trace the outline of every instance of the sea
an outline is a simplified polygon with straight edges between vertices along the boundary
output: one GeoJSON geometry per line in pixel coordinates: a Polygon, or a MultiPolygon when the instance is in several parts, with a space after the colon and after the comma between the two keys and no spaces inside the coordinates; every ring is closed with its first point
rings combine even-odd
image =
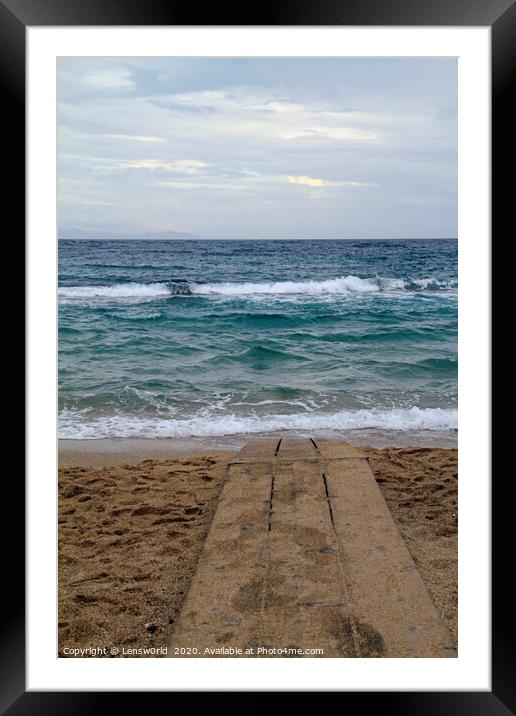
{"type": "Polygon", "coordinates": [[[59,361],[59,437],[78,440],[105,438],[217,438],[275,433],[345,435],[371,443],[372,434],[392,435],[401,444],[453,445],[457,434],[457,240],[130,240],[60,240],[59,245],[59,361]]]}

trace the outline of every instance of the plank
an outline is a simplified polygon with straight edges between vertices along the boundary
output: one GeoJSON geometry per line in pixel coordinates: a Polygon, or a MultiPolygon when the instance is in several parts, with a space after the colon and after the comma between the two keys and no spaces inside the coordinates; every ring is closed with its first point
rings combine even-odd
{"type": "Polygon", "coordinates": [[[169,640],[169,656],[286,656],[280,649],[290,649],[290,656],[363,657],[448,657],[456,655],[448,630],[440,618],[377,485],[366,458],[357,448],[330,440],[270,438],[251,440],[228,466],[227,479],[185,605],[169,640]],[[180,649],[194,649],[194,653],[183,653],[180,649]],[[308,652],[317,648],[323,653],[308,652]]]}

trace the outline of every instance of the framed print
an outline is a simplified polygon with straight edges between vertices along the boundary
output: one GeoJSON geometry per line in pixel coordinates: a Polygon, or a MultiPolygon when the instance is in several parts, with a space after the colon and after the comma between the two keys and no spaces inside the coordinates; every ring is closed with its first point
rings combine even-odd
{"type": "MultiPolygon", "coordinates": [[[[504,567],[490,555],[505,554],[509,523],[491,466],[490,325],[491,237],[503,230],[509,189],[500,177],[512,137],[507,101],[512,76],[514,7],[509,1],[467,5],[378,3],[374,6],[270,8],[258,22],[253,8],[237,22],[223,11],[192,24],[189,10],[132,2],[123,8],[1,1],[5,121],[12,154],[9,206],[21,208],[26,183],[28,347],[27,392],[26,572],[19,534],[6,558],[13,603],[4,613],[2,651],[3,709],[10,714],[75,708],[102,709],[107,696],[69,692],[139,691],[346,691],[346,698],[380,699],[397,713],[509,713],[514,707],[512,668],[514,639],[508,628],[504,567]],[[18,153],[27,142],[26,176],[18,153]]],[[[10,504],[22,503],[21,484],[9,481],[10,504]]]]}

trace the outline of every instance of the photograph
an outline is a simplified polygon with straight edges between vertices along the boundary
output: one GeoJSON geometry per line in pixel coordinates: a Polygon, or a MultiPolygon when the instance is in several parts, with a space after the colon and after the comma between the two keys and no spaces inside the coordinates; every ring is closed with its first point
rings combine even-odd
{"type": "Polygon", "coordinates": [[[60,56],[56,58],[57,106],[58,367],[58,658],[457,658],[458,653],[458,57],[340,57],[60,56]]]}

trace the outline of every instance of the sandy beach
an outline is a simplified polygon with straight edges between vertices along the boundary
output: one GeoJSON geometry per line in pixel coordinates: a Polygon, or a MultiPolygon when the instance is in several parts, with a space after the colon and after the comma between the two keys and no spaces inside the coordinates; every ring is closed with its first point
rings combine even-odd
{"type": "MultiPolygon", "coordinates": [[[[59,484],[59,655],[68,656],[67,650],[101,646],[132,648],[158,647],[166,642],[167,634],[179,616],[216,508],[227,464],[238,445],[232,444],[228,450],[186,452],[186,447],[171,456],[158,441],[147,441],[136,450],[129,443],[120,445],[118,450],[68,449],[60,453],[59,484]]],[[[390,447],[382,448],[364,447],[379,486],[439,612],[457,640],[457,450],[453,448],[390,447]]]]}

